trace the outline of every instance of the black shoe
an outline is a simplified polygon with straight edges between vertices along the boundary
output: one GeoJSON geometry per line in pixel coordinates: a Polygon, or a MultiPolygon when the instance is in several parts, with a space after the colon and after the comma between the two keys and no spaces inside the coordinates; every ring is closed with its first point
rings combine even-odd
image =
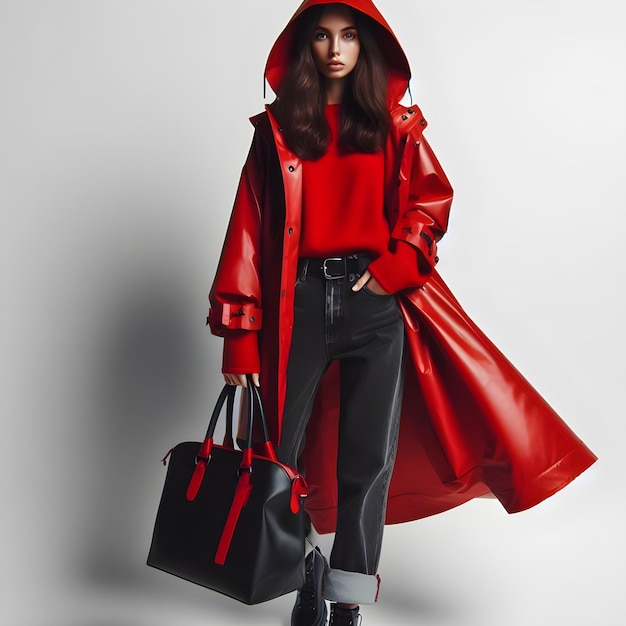
{"type": "Polygon", "coordinates": [[[325,626],[327,612],[322,589],[324,572],[327,566],[326,560],[317,547],[307,557],[305,564],[305,583],[298,592],[291,618],[291,626],[325,626]]]}
{"type": "Polygon", "coordinates": [[[359,607],[352,609],[345,609],[338,606],[334,602],[331,606],[330,620],[328,626],[360,626],[360,620],[359,607]]]}

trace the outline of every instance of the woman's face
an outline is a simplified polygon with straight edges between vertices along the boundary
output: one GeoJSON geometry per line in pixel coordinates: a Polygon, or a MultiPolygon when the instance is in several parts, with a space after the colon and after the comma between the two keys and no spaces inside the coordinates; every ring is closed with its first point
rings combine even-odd
{"type": "Polygon", "coordinates": [[[352,72],[358,61],[360,50],[360,43],[352,12],[346,6],[331,6],[324,9],[319,23],[314,33],[311,48],[314,61],[319,72],[325,77],[331,79],[339,79],[344,78],[352,72]]]}

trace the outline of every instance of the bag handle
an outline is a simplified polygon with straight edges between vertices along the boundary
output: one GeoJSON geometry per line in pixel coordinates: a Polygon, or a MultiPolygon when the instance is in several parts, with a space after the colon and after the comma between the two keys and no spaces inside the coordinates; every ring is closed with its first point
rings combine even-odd
{"type": "Polygon", "coordinates": [[[200,458],[209,459],[215,431],[224,403],[227,401],[227,427],[225,439],[229,436],[228,424],[231,425],[230,435],[232,439],[232,418],[236,386],[225,385],[219,395],[209,421],[208,427],[205,436],[204,441],[196,458],[196,464],[200,458]],[[204,445],[207,444],[207,449],[203,450],[204,445]]]}
{"type": "Polygon", "coordinates": [[[270,439],[268,425],[259,389],[252,381],[251,377],[247,375],[247,385],[249,405],[248,408],[248,428],[246,442],[246,450],[252,451],[253,447],[252,438],[253,440],[253,428],[255,419],[259,420],[261,424],[263,437],[262,443],[263,447],[264,455],[273,461],[277,461],[273,445],[270,439]]]}
{"type": "MultiPolygon", "coordinates": [[[[263,439],[262,443],[267,456],[275,460],[275,453],[270,439],[268,426],[259,389],[252,381],[248,374],[247,379],[247,387],[245,392],[242,388],[242,393],[247,393],[248,397],[246,449],[252,448],[252,429],[254,422],[258,419],[261,423],[263,439]]],[[[213,410],[205,436],[205,441],[210,439],[212,444],[215,432],[224,403],[227,402],[226,417],[226,429],[223,446],[234,447],[233,438],[233,409],[237,386],[227,385],[226,384],[222,390],[213,410]]],[[[209,453],[199,454],[199,456],[208,459],[209,453]]]]}
{"type": "MultiPolygon", "coordinates": [[[[227,402],[227,430],[225,438],[225,445],[229,438],[232,440],[232,418],[234,402],[237,387],[227,384],[221,391],[211,416],[204,440],[195,458],[195,468],[186,493],[187,500],[194,500],[198,492],[204,476],[207,464],[211,461],[211,454],[214,443],[214,434],[224,403],[227,402]]],[[[263,444],[264,456],[273,461],[277,460],[274,449],[269,437],[269,432],[260,394],[259,389],[253,384],[250,375],[247,379],[248,406],[247,417],[248,431],[246,445],[243,451],[239,472],[251,472],[253,451],[252,446],[252,431],[256,416],[260,420],[264,439],[263,444]]]]}
{"type": "Polygon", "coordinates": [[[226,423],[226,428],[224,437],[222,445],[229,448],[234,449],[233,428],[233,412],[234,400],[235,394],[231,394],[227,396],[226,423]]]}

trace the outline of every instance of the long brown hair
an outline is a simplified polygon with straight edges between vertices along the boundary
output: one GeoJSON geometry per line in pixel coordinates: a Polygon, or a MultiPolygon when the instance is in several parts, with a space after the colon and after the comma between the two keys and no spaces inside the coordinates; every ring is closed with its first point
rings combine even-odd
{"type": "MultiPolygon", "coordinates": [[[[317,69],[311,51],[311,43],[325,7],[321,5],[307,10],[300,19],[292,53],[292,61],[278,90],[278,97],[271,107],[281,126],[285,140],[290,149],[301,158],[315,160],[324,154],[330,142],[330,134],[325,115],[326,98],[323,78],[317,69]]],[[[344,151],[371,153],[382,149],[389,130],[390,116],[387,104],[387,75],[384,61],[369,18],[357,11],[352,10],[361,46],[358,62],[352,73],[348,76],[342,104],[342,114],[339,144],[344,151]]]]}

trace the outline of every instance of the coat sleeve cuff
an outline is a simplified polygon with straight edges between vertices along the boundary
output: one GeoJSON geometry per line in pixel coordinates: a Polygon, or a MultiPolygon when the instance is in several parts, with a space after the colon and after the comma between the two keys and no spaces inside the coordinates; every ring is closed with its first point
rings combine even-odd
{"type": "Polygon", "coordinates": [[[244,304],[216,303],[216,305],[211,307],[207,318],[207,324],[210,326],[212,334],[221,335],[224,330],[260,330],[262,326],[262,310],[253,304],[249,303],[244,304]]]}
{"type": "Polygon", "coordinates": [[[422,265],[426,262],[432,269],[436,264],[438,260],[436,238],[434,231],[430,227],[423,223],[413,220],[404,218],[400,218],[397,222],[391,235],[392,239],[408,243],[417,249],[422,254],[418,259],[422,265]]]}
{"type": "Polygon", "coordinates": [[[395,241],[395,250],[388,251],[369,264],[368,269],[383,289],[390,295],[406,289],[421,287],[427,282],[430,272],[421,273],[426,267],[419,259],[420,252],[410,244],[403,241],[395,241]]]}
{"type": "Polygon", "coordinates": [[[260,362],[258,342],[258,333],[255,331],[247,331],[232,331],[224,334],[223,358],[222,373],[239,374],[260,373],[260,362]]]}

